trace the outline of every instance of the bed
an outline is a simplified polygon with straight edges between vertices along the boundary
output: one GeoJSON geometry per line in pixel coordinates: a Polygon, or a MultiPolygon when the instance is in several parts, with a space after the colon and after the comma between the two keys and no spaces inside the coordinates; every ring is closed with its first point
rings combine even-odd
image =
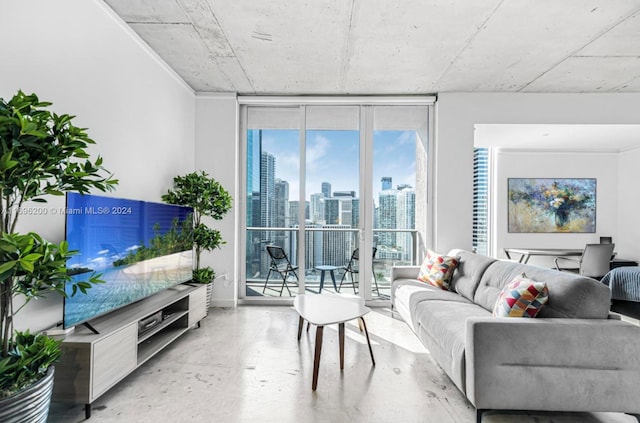
{"type": "Polygon", "coordinates": [[[615,268],[608,272],[600,281],[610,287],[612,303],[611,308],[612,311],[638,319],[640,319],[640,267],[621,267],[615,268]]]}

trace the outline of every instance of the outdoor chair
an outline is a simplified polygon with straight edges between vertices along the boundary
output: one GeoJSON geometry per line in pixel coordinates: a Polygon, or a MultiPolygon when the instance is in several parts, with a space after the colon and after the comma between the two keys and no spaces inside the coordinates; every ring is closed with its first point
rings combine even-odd
{"type": "MultiPolygon", "coordinates": [[[[355,295],[356,291],[356,284],[359,282],[354,278],[354,274],[359,274],[359,248],[356,248],[353,252],[347,265],[342,268],[344,272],[342,276],[338,290],[340,291],[343,284],[347,285],[351,284],[353,288],[355,295]],[[350,282],[345,280],[348,273],[350,277],[350,282]]],[[[372,273],[374,279],[375,289],[378,295],[380,295],[380,293],[375,273],[373,266],[373,259],[375,259],[377,248],[373,246],[372,255],[372,273]]]]}
{"type": "Polygon", "coordinates": [[[585,248],[582,254],[579,258],[572,258],[560,256],[555,258],[555,265],[557,270],[578,273],[583,276],[590,277],[599,280],[610,270],[610,263],[614,255],[613,251],[616,244],[586,244],[585,248]],[[560,262],[574,263],[574,267],[567,268],[562,266],[560,262]]]}
{"type": "Polygon", "coordinates": [[[297,286],[299,280],[296,271],[298,267],[291,264],[286,253],[282,247],[269,245],[271,246],[266,246],[266,248],[271,260],[269,272],[263,289],[263,294],[266,289],[278,290],[275,288],[268,287],[268,283],[272,272],[279,274],[282,279],[282,285],[279,292],[280,297],[285,287],[291,297],[291,292],[287,283],[287,280],[290,274],[294,275],[296,279],[295,283],[297,286]]]}

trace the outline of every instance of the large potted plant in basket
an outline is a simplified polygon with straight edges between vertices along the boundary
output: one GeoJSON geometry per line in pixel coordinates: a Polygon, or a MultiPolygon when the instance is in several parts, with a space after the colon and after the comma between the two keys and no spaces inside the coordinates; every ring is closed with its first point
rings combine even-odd
{"type": "MultiPolygon", "coordinates": [[[[66,296],[65,285],[71,281],[66,269],[66,262],[75,252],[69,250],[66,242],[50,243],[34,232],[18,234],[16,225],[20,216],[26,214],[46,214],[48,209],[32,205],[45,202],[48,195],[62,195],[66,192],[88,193],[90,189],[111,191],[117,182],[102,166],[101,157],[92,162],[86,150],[94,141],[88,137],[85,129],[74,126],[70,114],[57,115],[46,108],[52,103],[41,102],[35,94],[27,95],[20,91],[8,101],[0,99],[0,421],[46,421],[53,383],[53,364],[61,355],[60,342],[41,334],[33,334],[28,331],[14,331],[14,315],[30,301],[51,292],[66,296]],[[19,296],[23,297],[20,307],[14,299],[19,296]]],[[[85,292],[92,284],[101,282],[98,275],[92,273],[87,280],[75,283],[71,288],[72,293],[85,292]]]]}
{"type": "Polygon", "coordinates": [[[170,204],[189,206],[193,208],[193,240],[195,252],[195,263],[193,273],[193,282],[209,284],[207,288],[207,310],[211,302],[212,283],[215,277],[215,270],[208,266],[201,266],[201,254],[205,251],[211,251],[226,243],[222,238],[221,232],[208,226],[202,221],[205,216],[219,221],[231,209],[232,196],[223,188],[221,184],[205,172],[201,171],[174,177],[174,188],[162,196],[162,200],[170,204]]]}

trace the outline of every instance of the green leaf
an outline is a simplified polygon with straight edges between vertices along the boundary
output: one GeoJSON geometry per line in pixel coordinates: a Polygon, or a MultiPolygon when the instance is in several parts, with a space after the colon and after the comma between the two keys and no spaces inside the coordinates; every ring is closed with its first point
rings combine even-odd
{"type": "Polygon", "coordinates": [[[42,257],[44,255],[36,253],[31,253],[33,254],[28,254],[28,255],[22,258],[22,260],[34,261],[42,257]]]}
{"type": "Polygon", "coordinates": [[[29,272],[33,272],[34,270],[34,265],[32,262],[23,260],[19,260],[20,267],[26,271],[29,272]]]}
{"type": "Polygon", "coordinates": [[[8,261],[4,263],[0,264],[0,274],[2,274],[14,268],[17,262],[18,261],[13,260],[12,261],[8,261]]]}

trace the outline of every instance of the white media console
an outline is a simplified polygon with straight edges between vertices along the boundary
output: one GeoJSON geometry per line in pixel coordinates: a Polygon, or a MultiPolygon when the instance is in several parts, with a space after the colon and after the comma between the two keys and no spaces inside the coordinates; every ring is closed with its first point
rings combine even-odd
{"type": "Polygon", "coordinates": [[[55,378],[53,396],[54,401],[85,404],[85,412],[87,420],[91,415],[91,404],[113,386],[196,324],[206,316],[206,285],[195,285],[183,284],[160,292],[152,296],[111,313],[92,320],[91,324],[100,334],[95,334],[85,327],[78,326],[74,333],[65,337],[62,344],[63,355],[55,367],[55,378]]]}

